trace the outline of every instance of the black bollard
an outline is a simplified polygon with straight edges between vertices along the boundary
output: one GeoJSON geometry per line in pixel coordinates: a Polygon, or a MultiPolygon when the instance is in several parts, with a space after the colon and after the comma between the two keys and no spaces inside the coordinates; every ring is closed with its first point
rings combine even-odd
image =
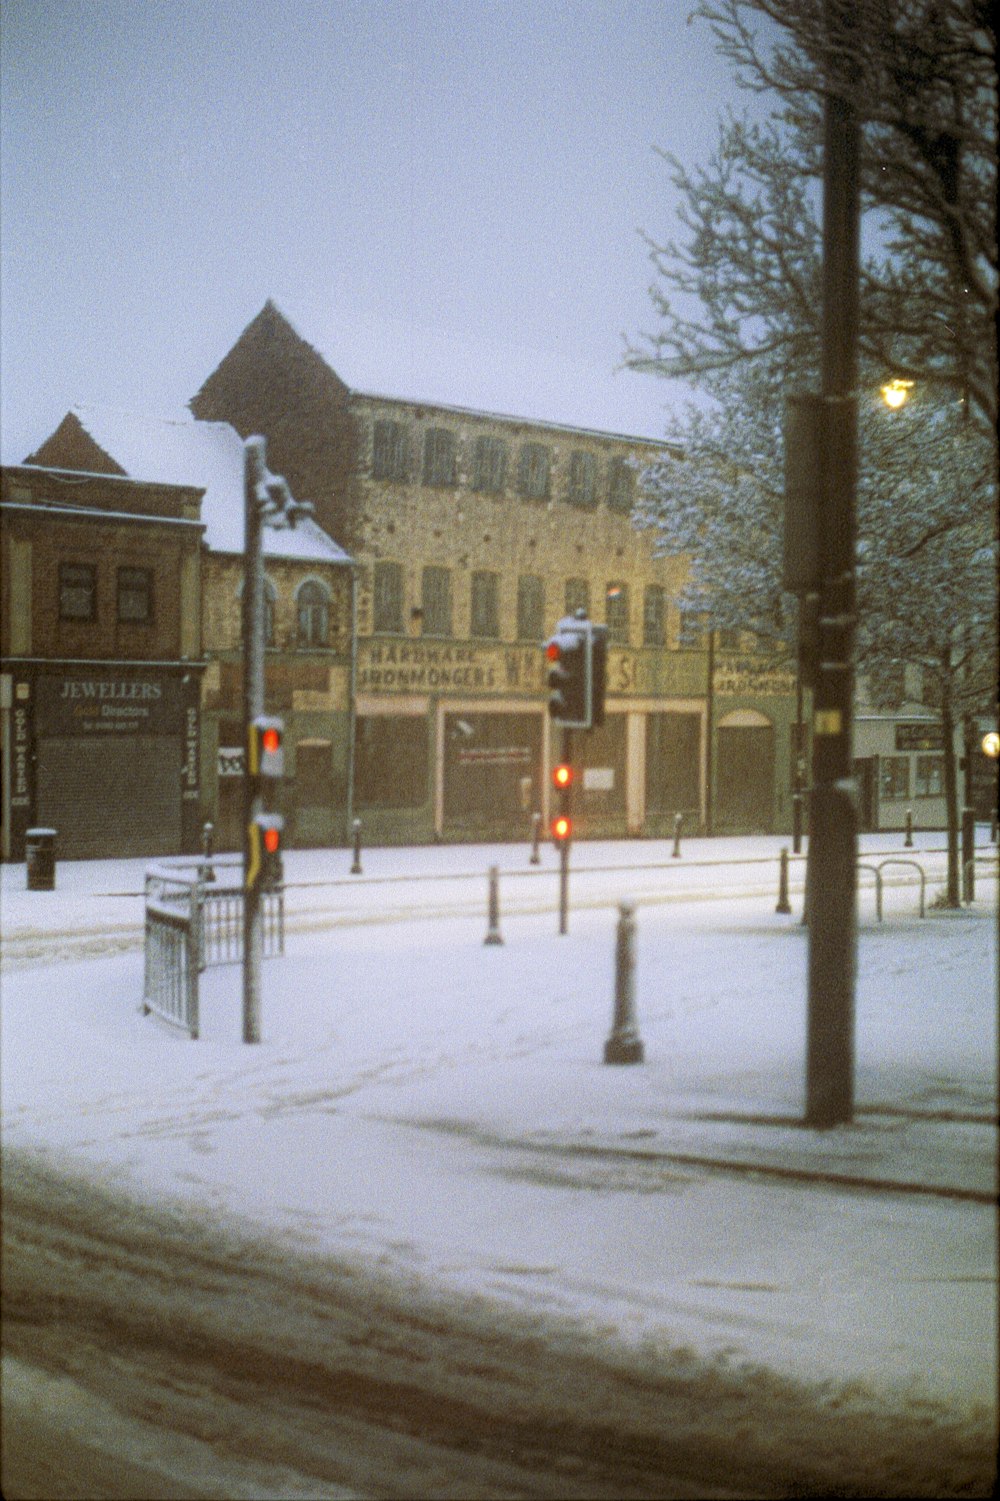
{"type": "Polygon", "coordinates": [[[488,930],[484,941],[484,945],[499,945],[504,942],[499,930],[499,874],[498,867],[492,866],[489,870],[489,897],[488,930]]]}
{"type": "Polygon", "coordinates": [[[644,1059],[644,1048],[638,1033],[635,1008],[635,935],[634,904],[620,903],[616,941],[614,1010],[612,1028],[604,1048],[604,1062],[608,1064],[624,1064],[641,1063],[644,1059]]]}
{"type": "Polygon", "coordinates": [[[793,810],[793,852],[798,855],[801,851],[803,815],[803,794],[795,791],[792,798],[793,810]]]}
{"type": "Polygon", "coordinates": [[[532,814],[532,849],[529,863],[535,865],[540,864],[540,836],[542,820],[541,812],[537,811],[532,814]]]}
{"type": "Polygon", "coordinates": [[[905,831],[904,848],[913,848],[913,817],[911,809],[907,809],[905,817],[905,831]]]}
{"type": "Polygon", "coordinates": [[[961,815],[961,855],[963,871],[963,893],[966,903],[971,904],[975,899],[975,810],[970,807],[963,807],[961,815]]]}
{"type": "Polygon", "coordinates": [[[789,902],[788,887],[788,872],[789,860],[787,848],[781,848],[780,855],[779,890],[778,901],[775,912],[782,914],[790,914],[792,909],[789,902]]]}
{"type": "Polygon", "coordinates": [[[215,881],[215,874],[212,865],[214,824],[210,821],[206,821],[203,826],[202,836],[203,850],[203,860],[199,878],[204,882],[215,881]]]}
{"type": "Polygon", "coordinates": [[[352,822],[353,844],[353,862],[350,869],[351,874],[362,874],[361,855],[361,822],[359,818],[355,818],[352,822]]]}
{"type": "Polygon", "coordinates": [[[681,853],[680,846],[681,829],[684,816],[679,813],[674,816],[674,846],[672,852],[672,858],[679,858],[681,853]]]}

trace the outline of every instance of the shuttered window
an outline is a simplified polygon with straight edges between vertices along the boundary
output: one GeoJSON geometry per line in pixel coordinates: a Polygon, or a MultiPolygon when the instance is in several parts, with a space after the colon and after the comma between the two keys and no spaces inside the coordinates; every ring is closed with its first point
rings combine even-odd
{"type": "Polygon", "coordinates": [[[492,572],[478,571],[472,573],[471,586],[471,636],[495,639],[499,637],[499,579],[497,574],[492,572]]]}
{"type": "Polygon", "coordinates": [[[571,454],[570,467],[569,499],[571,504],[584,507],[592,507],[596,502],[596,461],[593,455],[584,451],[576,450],[571,454]]]}
{"type": "Polygon", "coordinates": [[[455,436],[450,430],[442,428],[429,428],[425,434],[424,451],[423,482],[427,486],[446,487],[454,485],[456,468],[456,447],[455,436]]]}
{"type": "Polygon", "coordinates": [[[451,575],[449,569],[436,566],[426,566],[422,572],[422,629],[425,636],[450,636],[452,631],[451,575]]]}
{"type": "Polygon", "coordinates": [[[517,625],[518,640],[541,642],[544,631],[544,580],[538,575],[521,575],[518,580],[517,625]]]}
{"type": "Polygon", "coordinates": [[[473,471],[473,490],[485,493],[499,493],[503,491],[506,479],[506,467],[507,449],[504,440],[490,436],[481,436],[476,440],[473,471]]]}
{"type": "Polygon", "coordinates": [[[518,487],[521,494],[530,498],[546,498],[549,490],[550,450],[544,445],[536,443],[525,443],[521,448],[519,462],[518,487]]]}
{"type": "Polygon", "coordinates": [[[403,567],[397,562],[379,562],[374,565],[373,576],[373,628],[374,632],[401,633],[403,628],[403,567]]]}

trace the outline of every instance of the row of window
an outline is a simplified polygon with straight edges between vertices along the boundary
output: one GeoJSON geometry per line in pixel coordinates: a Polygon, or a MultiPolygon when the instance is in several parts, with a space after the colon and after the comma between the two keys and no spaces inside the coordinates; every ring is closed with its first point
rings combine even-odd
{"type": "MultiPolygon", "coordinates": [[[[484,494],[502,494],[512,481],[518,493],[530,499],[548,499],[551,487],[552,449],[536,441],[523,442],[518,448],[516,468],[509,463],[509,443],[503,438],[483,434],[476,439],[472,455],[471,489],[484,494]]],[[[377,480],[408,482],[415,478],[409,426],[397,420],[381,419],[374,422],[372,476],[377,480]]],[[[453,487],[457,482],[457,435],[449,428],[431,427],[423,434],[421,481],[427,487],[453,487]]],[[[585,450],[571,451],[567,497],[571,504],[594,508],[601,498],[597,457],[585,450]]],[[[631,510],[634,497],[634,472],[627,458],[612,455],[607,464],[603,494],[611,509],[627,513],[631,510]]]]}
{"type": "MultiPolygon", "coordinates": [[[[880,757],[880,795],[884,800],[910,798],[910,756],[880,757]]],[[[915,771],[912,795],[918,797],[943,795],[944,769],[944,757],[939,755],[918,755],[915,759],[915,771]]]]}
{"type": "MultiPolygon", "coordinates": [[[[65,621],[91,622],[97,619],[97,572],[96,565],[66,562],[59,565],[59,618],[65,621]]],[[[117,570],[116,604],[118,623],[150,625],[154,617],[153,569],[122,565],[117,570]]]]}
{"type": "MultiPolygon", "coordinates": [[[[419,614],[423,636],[452,637],[453,631],[452,569],[431,565],[422,569],[419,614]]],[[[401,634],[404,630],[404,568],[397,562],[378,562],[373,569],[373,632],[401,634]]],[[[470,636],[498,640],[501,635],[499,602],[500,574],[479,569],[471,574],[470,636]]],[[[540,642],[553,622],[546,617],[545,580],[539,575],[519,575],[517,587],[517,640],[540,642]]],[[[625,647],[630,643],[629,587],[625,582],[613,581],[605,589],[605,618],[611,643],[625,647]]],[[[647,585],[643,592],[643,646],[664,646],[666,641],[666,591],[660,585],[647,585]]],[[[565,581],[563,612],[571,616],[581,609],[590,617],[590,583],[584,578],[571,578],[565,581]]],[[[700,645],[705,620],[700,615],[682,611],[679,642],[682,647],[700,645]]]]}

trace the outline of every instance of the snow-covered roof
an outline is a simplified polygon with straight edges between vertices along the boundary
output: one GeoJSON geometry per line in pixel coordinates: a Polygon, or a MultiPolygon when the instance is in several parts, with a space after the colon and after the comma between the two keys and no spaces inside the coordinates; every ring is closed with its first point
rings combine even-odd
{"type": "MultiPolygon", "coordinates": [[[[198,421],[185,412],[169,417],[154,417],[87,405],[72,407],[72,413],[92,440],[134,480],[190,486],[204,491],[201,515],[206,546],[217,552],[242,553],[244,546],[244,442],[229,423],[198,421]]],[[[348,563],[350,557],[314,522],[306,518],[292,528],[264,528],[263,539],[265,556],[316,562],[348,563]]]]}
{"type": "Polygon", "coordinates": [[[615,365],[610,353],[606,365],[499,335],[487,341],[465,341],[441,329],[408,318],[346,317],[341,309],[307,306],[297,299],[270,299],[278,312],[355,394],[378,396],[608,435],[626,436],[647,441],[663,441],[668,417],[665,383],[615,365]]]}

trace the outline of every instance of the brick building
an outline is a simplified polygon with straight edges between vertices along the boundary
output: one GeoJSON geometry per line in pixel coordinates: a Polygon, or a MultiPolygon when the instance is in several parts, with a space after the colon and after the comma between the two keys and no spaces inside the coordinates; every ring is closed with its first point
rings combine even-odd
{"type": "Polygon", "coordinates": [[[562,615],[581,606],[610,627],[608,714],[604,728],[576,738],[582,769],[577,824],[582,834],[663,834],[681,811],[689,828],[764,829],[787,827],[795,694],[791,675],[770,669],[750,638],[705,639],[697,620],[682,617],[677,604],[685,573],[681,562],[656,556],[651,534],[637,529],[630,517],[638,475],[663,445],[650,439],[472,409],[445,401],[381,395],[355,387],[268,302],[190,402],[196,418],[266,435],[270,464],[316,505],[317,521],[356,558],[359,568],[352,805],[373,841],[523,836],[534,808],[547,812],[548,768],[559,751],[547,714],[541,642],[562,615]]]}
{"type": "MultiPolygon", "coordinates": [[[[243,757],[241,611],[243,571],[243,443],[227,424],[147,418],[83,407],[72,410],[26,465],[3,470],[4,858],[23,858],[23,831],[34,822],[57,827],[62,856],[153,854],[198,849],[204,819],[216,824],[218,848],[238,848],[241,842],[243,757]],[[84,736],[93,721],[104,733],[84,736]]],[[[290,844],[328,844],[344,839],[350,776],[353,578],[350,558],[314,523],[306,520],[293,530],[264,530],[268,644],[265,668],[268,707],[286,717],[286,783],[282,790],[290,844]]]]}

